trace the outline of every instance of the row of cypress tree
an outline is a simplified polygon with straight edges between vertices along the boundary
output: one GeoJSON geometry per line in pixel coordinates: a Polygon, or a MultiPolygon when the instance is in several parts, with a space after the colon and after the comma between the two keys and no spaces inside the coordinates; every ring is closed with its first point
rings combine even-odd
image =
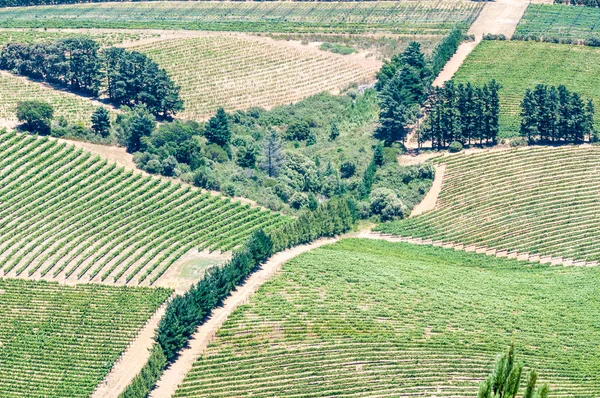
{"type": "Polygon", "coordinates": [[[595,108],[590,98],[585,103],[578,93],[569,91],[565,86],[561,85],[557,87],[539,84],[533,90],[527,89],[521,104],[521,116],[520,135],[530,142],[553,143],[582,143],[587,139],[591,141],[595,140],[594,119],[595,108]]]}
{"type": "Polygon", "coordinates": [[[120,397],[125,398],[137,398],[146,397],[153,388],[165,369],[177,359],[179,351],[187,345],[188,340],[198,326],[205,322],[214,308],[220,305],[227,296],[251,274],[259,268],[274,253],[299,244],[307,243],[324,236],[333,236],[349,231],[356,220],[355,207],[350,199],[336,198],[323,203],[315,211],[306,211],[294,220],[267,234],[261,230],[255,232],[242,248],[234,253],[233,258],[222,267],[214,267],[208,270],[205,276],[184,295],[177,296],[168,304],[165,315],[161,320],[155,336],[155,343],[148,362],[120,397]]]}
{"type": "Polygon", "coordinates": [[[421,141],[432,140],[432,146],[441,149],[453,141],[458,141],[464,144],[478,141],[481,144],[491,142],[495,144],[499,131],[499,120],[500,106],[498,93],[500,86],[494,79],[481,87],[475,87],[469,83],[456,85],[452,80],[442,86],[433,88],[425,105],[427,117],[421,129],[419,139],[421,141]]]}
{"type": "Polygon", "coordinates": [[[49,82],[66,88],[74,92],[97,97],[102,91],[106,91],[109,101],[116,105],[134,106],[140,104],[145,105],[151,113],[158,117],[169,118],[183,109],[183,103],[179,95],[180,88],[171,80],[166,71],[144,54],[113,47],[101,50],[95,41],[84,37],[75,37],[58,40],[50,43],[25,44],[21,43],[10,43],[4,46],[0,53],[0,69],[7,70],[20,75],[49,82]]]}

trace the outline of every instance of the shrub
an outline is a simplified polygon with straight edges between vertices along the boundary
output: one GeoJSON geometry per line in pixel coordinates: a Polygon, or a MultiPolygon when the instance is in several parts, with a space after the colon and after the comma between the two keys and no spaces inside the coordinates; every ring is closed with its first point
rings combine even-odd
{"type": "Polygon", "coordinates": [[[177,167],[178,163],[174,156],[169,156],[163,160],[162,163],[162,168],[161,173],[166,176],[174,176],[176,167],[177,167]]]}
{"type": "Polygon", "coordinates": [[[146,163],[144,168],[148,173],[153,174],[160,174],[163,168],[161,162],[157,159],[151,159],[146,163]]]}
{"type": "Polygon", "coordinates": [[[199,169],[194,175],[193,183],[197,186],[209,190],[220,190],[220,184],[218,180],[209,169],[199,169]]]}
{"type": "Polygon", "coordinates": [[[406,206],[397,196],[393,190],[386,188],[376,188],[371,194],[370,210],[373,215],[380,215],[383,221],[398,218],[403,218],[408,211],[406,206]]]}
{"type": "Polygon", "coordinates": [[[341,164],[340,169],[340,174],[343,179],[346,179],[351,177],[355,174],[356,170],[356,166],[354,162],[350,161],[346,161],[341,164]]]}
{"type": "Polygon", "coordinates": [[[297,209],[308,206],[308,199],[307,195],[304,194],[299,192],[295,192],[292,196],[289,203],[292,208],[297,209]]]}
{"type": "Polygon", "coordinates": [[[51,126],[54,114],[54,108],[49,104],[42,101],[33,100],[31,101],[23,101],[17,104],[16,116],[19,122],[23,123],[23,127],[26,131],[35,132],[42,134],[50,134],[51,126]]]}
{"type": "Polygon", "coordinates": [[[520,147],[527,146],[528,144],[527,140],[524,138],[518,137],[510,140],[510,146],[513,147],[520,147]]]}
{"type": "Polygon", "coordinates": [[[236,195],[236,190],[234,185],[232,184],[227,184],[223,190],[223,192],[224,194],[231,197],[235,197],[236,195]]]}
{"type": "Polygon", "coordinates": [[[449,146],[448,148],[449,152],[454,153],[456,153],[462,151],[463,147],[462,143],[461,143],[457,141],[452,141],[449,146]]]}
{"type": "Polygon", "coordinates": [[[301,141],[305,140],[309,137],[310,131],[310,126],[308,122],[304,120],[296,120],[289,124],[286,134],[286,139],[291,140],[301,141]]]}
{"type": "Polygon", "coordinates": [[[228,162],[229,158],[226,151],[220,146],[214,143],[210,143],[204,147],[204,155],[205,157],[218,163],[223,163],[228,162]]]}

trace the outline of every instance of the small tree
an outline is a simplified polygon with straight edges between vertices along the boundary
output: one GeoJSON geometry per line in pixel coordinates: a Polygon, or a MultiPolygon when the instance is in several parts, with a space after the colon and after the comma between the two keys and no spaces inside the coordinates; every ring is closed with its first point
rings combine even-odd
{"type": "MultiPolygon", "coordinates": [[[[480,383],[478,398],[515,398],[518,393],[520,385],[523,368],[523,364],[515,361],[514,345],[511,345],[507,353],[498,355],[493,371],[488,378],[480,383]]],[[[535,392],[535,387],[537,380],[537,373],[533,369],[528,376],[524,398],[547,398],[549,391],[548,385],[546,383],[535,392]]]]}
{"type": "Polygon", "coordinates": [[[265,138],[263,144],[263,152],[264,160],[260,163],[260,167],[271,177],[277,176],[284,162],[284,156],[281,143],[276,132],[272,130],[265,138]]]}
{"type": "Polygon", "coordinates": [[[42,101],[33,100],[31,101],[23,101],[18,104],[17,107],[16,115],[19,122],[23,123],[23,127],[26,131],[35,132],[42,134],[50,134],[51,126],[54,114],[54,108],[49,104],[42,101]]]}
{"type": "Polygon", "coordinates": [[[378,166],[382,166],[385,162],[385,160],[383,147],[384,146],[380,143],[375,146],[373,157],[373,162],[378,166]]]}
{"type": "Polygon", "coordinates": [[[142,137],[149,137],[152,133],[156,125],[155,117],[149,113],[145,106],[139,106],[134,109],[129,125],[127,133],[127,152],[132,153],[139,151],[141,147],[141,141],[142,137]]]}
{"type": "Polygon", "coordinates": [[[92,126],[91,128],[93,132],[103,137],[107,137],[109,134],[111,126],[109,113],[106,109],[102,107],[98,107],[96,111],[92,114],[91,118],[92,126]]]}
{"type": "Polygon", "coordinates": [[[336,123],[334,122],[331,123],[329,139],[330,141],[334,141],[338,136],[339,138],[340,133],[339,129],[336,123]]]}
{"type": "Polygon", "coordinates": [[[209,121],[206,128],[205,136],[209,142],[214,143],[221,146],[225,146],[229,143],[231,136],[231,132],[229,128],[229,123],[227,115],[223,108],[218,108],[216,114],[209,121]]]}

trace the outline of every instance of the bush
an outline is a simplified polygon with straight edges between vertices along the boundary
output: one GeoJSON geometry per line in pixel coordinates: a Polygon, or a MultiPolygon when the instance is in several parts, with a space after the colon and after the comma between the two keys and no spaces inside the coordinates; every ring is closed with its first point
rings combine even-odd
{"type": "Polygon", "coordinates": [[[463,144],[457,141],[452,141],[449,146],[448,149],[450,153],[455,153],[459,152],[463,150],[463,144]]]}
{"type": "Polygon", "coordinates": [[[341,164],[340,169],[340,174],[343,179],[346,179],[351,177],[355,174],[356,170],[356,166],[354,162],[350,161],[346,161],[341,164]]]}
{"type": "Polygon", "coordinates": [[[227,152],[220,146],[216,144],[212,143],[205,146],[204,151],[204,155],[205,157],[218,163],[226,163],[229,159],[227,152]]]}
{"type": "Polygon", "coordinates": [[[144,168],[148,173],[153,174],[160,174],[163,168],[161,162],[157,159],[151,159],[146,163],[144,168]]]}
{"type": "Polygon", "coordinates": [[[286,134],[286,138],[289,140],[302,141],[306,140],[309,136],[310,132],[310,126],[308,122],[304,120],[296,120],[289,124],[286,134]]]}
{"type": "Polygon", "coordinates": [[[220,184],[218,180],[209,169],[199,169],[194,175],[193,181],[194,185],[208,190],[220,190],[220,184]]]}
{"type": "Polygon", "coordinates": [[[595,37],[592,37],[585,39],[584,43],[586,46],[599,47],[600,47],[600,38],[595,37]]]}
{"type": "Polygon", "coordinates": [[[307,195],[304,194],[299,192],[295,192],[292,196],[289,203],[291,207],[298,210],[300,208],[308,206],[308,199],[307,195]]]}
{"type": "Polygon", "coordinates": [[[23,123],[23,127],[26,131],[35,132],[42,134],[49,134],[51,130],[51,125],[54,114],[54,108],[49,104],[42,101],[32,100],[34,101],[23,101],[18,103],[16,113],[17,118],[19,122],[23,123]]]}
{"type": "Polygon", "coordinates": [[[161,173],[166,176],[174,176],[176,167],[178,166],[178,163],[174,156],[169,156],[163,160],[162,163],[162,168],[161,173]]]}
{"type": "Polygon", "coordinates": [[[402,218],[407,214],[408,210],[406,206],[397,196],[393,190],[386,188],[376,188],[371,194],[371,201],[370,206],[371,214],[381,216],[382,221],[390,220],[396,218],[402,218]]]}
{"type": "Polygon", "coordinates": [[[528,144],[527,140],[523,138],[519,137],[518,137],[510,140],[510,146],[513,147],[520,147],[527,146],[528,144]]]}

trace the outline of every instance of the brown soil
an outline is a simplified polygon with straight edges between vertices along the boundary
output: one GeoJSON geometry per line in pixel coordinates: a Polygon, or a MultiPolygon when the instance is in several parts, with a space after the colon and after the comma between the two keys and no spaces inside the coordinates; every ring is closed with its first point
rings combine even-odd
{"type": "Polygon", "coordinates": [[[437,166],[433,183],[430,189],[426,195],[423,199],[411,212],[410,217],[416,216],[426,212],[434,209],[437,202],[437,200],[442,188],[442,184],[446,166],[442,164],[441,166],[437,166]]]}

